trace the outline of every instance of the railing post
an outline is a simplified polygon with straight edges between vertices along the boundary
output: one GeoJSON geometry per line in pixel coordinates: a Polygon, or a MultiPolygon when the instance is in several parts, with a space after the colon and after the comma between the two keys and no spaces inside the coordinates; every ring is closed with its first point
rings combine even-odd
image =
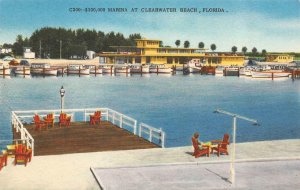
{"type": "Polygon", "coordinates": [[[140,123],[139,128],[139,137],[142,137],[142,123],[140,123]]]}
{"type": "Polygon", "coordinates": [[[107,112],[106,119],[108,122],[109,118],[109,112],[107,108],[106,112],[107,112]]]}
{"type": "Polygon", "coordinates": [[[115,112],[113,112],[113,114],[112,123],[115,124],[115,112]]]}
{"type": "Polygon", "coordinates": [[[165,148],[165,134],[162,130],[161,132],[161,147],[164,148],[165,148]]]}
{"type": "Polygon", "coordinates": [[[120,120],[120,128],[123,128],[123,115],[121,113],[120,120]]]}
{"type": "Polygon", "coordinates": [[[137,121],[135,119],[134,126],[134,135],[136,135],[137,131],[137,121]]]}
{"type": "Polygon", "coordinates": [[[84,109],[84,120],[86,123],[86,109],[84,109]]]}
{"type": "Polygon", "coordinates": [[[153,130],[149,129],[149,141],[152,142],[152,131],[153,130]]]}

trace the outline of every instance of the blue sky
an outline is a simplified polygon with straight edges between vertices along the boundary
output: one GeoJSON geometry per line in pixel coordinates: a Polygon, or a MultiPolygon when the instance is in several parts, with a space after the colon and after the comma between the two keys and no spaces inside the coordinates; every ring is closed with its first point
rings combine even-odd
{"type": "Polygon", "coordinates": [[[34,30],[43,27],[88,28],[108,32],[113,31],[122,33],[126,36],[132,33],[141,33],[146,38],[163,40],[164,45],[175,46],[174,42],[178,39],[182,41],[189,40],[191,43],[191,47],[197,47],[198,42],[203,41],[208,48],[214,42],[217,46],[217,50],[222,51],[230,51],[232,46],[235,44],[240,52],[242,46],[246,46],[250,52],[254,46],[260,51],[265,48],[268,51],[293,51],[300,52],[300,0],[0,0],[0,45],[6,42],[13,43],[18,34],[29,37],[34,30]],[[165,8],[177,8],[177,13],[154,13],[130,12],[132,8],[165,8]],[[221,8],[229,12],[221,13],[183,13],[179,12],[179,8],[196,8],[201,11],[204,8],[221,8]],[[70,12],[68,8],[95,8],[106,8],[106,11],[102,13],[70,12]],[[124,13],[116,13],[108,12],[107,8],[127,8],[128,12],[124,13]]]}

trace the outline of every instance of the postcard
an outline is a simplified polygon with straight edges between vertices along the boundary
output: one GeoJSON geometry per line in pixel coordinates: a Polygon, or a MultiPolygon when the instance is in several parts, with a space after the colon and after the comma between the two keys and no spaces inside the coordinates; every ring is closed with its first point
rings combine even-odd
{"type": "Polygon", "coordinates": [[[1,189],[236,189],[299,189],[300,159],[300,121],[299,117],[300,109],[300,0],[163,0],[63,0],[0,0],[0,179],[1,189]]]}

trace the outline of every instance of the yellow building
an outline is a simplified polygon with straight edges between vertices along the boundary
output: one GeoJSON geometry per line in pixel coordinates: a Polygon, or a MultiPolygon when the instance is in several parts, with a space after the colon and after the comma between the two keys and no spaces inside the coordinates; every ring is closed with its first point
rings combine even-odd
{"type": "Polygon", "coordinates": [[[110,46],[116,49],[116,52],[103,52],[98,54],[102,63],[112,64],[113,63],[121,64],[125,63],[158,64],[176,65],[180,65],[184,64],[193,59],[199,59],[203,65],[216,66],[220,65],[225,66],[232,66],[230,65],[238,66],[242,66],[244,63],[244,56],[230,55],[220,54],[222,55],[216,53],[210,54],[205,53],[205,49],[197,48],[184,48],[164,47],[160,47],[160,40],[138,39],[136,41],[136,46],[110,46]]]}
{"type": "Polygon", "coordinates": [[[266,62],[271,62],[286,63],[292,62],[294,59],[294,57],[290,55],[286,54],[267,54],[266,57],[266,62]]]}

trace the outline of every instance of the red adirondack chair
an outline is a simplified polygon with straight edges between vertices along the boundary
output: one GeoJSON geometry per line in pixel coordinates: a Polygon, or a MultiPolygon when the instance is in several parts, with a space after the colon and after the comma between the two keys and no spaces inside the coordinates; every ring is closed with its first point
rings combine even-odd
{"type": "Polygon", "coordinates": [[[208,158],[210,154],[209,147],[204,145],[201,147],[204,149],[200,149],[198,143],[197,139],[193,137],[192,138],[192,142],[194,149],[193,157],[194,155],[196,159],[197,158],[203,155],[207,155],[208,158]]]}
{"type": "Polygon", "coordinates": [[[26,167],[27,165],[27,163],[31,161],[32,154],[32,150],[30,149],[26,149],[28,148],[24,145],[20,144],[17,145],[16,146],[15,158],[14,162],[15,166],[17,163],[24,163],[26,167]]]}
{"type": "Polygon", "coordinates": [[[64,126],[69,127],[70,125],[71,120],[71,116],[67,116],[67,114],[65,113],[61,113],[59,117],[59,127],[63,126],[61,125],[66,125],[64,126]]]}
{"type": "Polygon", "coordinates": [[[54,117],[53,113],[50,113],[49,115],[48,113],[46,117],[44,117],[44,122],[45,122],[47,126],[47,128],[50,124],[53,129],[54,125],[54,117]]]}
{"type": "Polygon", "coordinates": [[[92,125],[96,125],[98,122],[100,125],[101,119],[101,112],[100,111],[96,111],[93,115],[90,115],[90,120],[89,124],[92,125]]]}
{"type": "Polygon", "coordinates": [[[214,146],[211,148],[211,152],[212,154],[214,150],[216,151],[218,156],[220,156],[221,153],[226,153],[224,154],[228,155],[227,145],[231,144],[229,142],[229,134],[224,134],[223,140],[213,140],[211,141],[213,145],[214,144],[218,146],[214,146]]]}
{"type": "Polygon", "coordinates": [[[0,172],[1,170],[4,166],[7,166],[7,152],[6,151],[2,151],[2,155],[0,157],[0,172]]]}
{"type": "Polygon", "coordinates": [[[35,114],[37,115],[34,115],[33,120],[34,118],[34,123],[36,127],[35,126],[35,130],[42,130],[40,129],[44,127],[45,128],[46,128],[47,131],[47,126],[45,122],[41,120],[39,115],[35,114]]]}

